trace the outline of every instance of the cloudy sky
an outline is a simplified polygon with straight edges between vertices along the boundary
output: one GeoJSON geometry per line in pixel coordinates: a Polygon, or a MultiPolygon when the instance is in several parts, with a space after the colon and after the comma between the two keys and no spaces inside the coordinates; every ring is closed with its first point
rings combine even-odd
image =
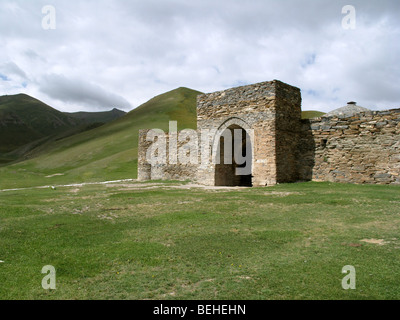
{"type": "Polygon", "coordinates": [[[27,93],[62,111],[87,111],[108,110],[115,107],[128,111],[147,101],[154,96],[182,86],[205,92],[211,92],[232,87],[277,79],[301,88],[303,99],[303,110],[329,111],[344,105],[350,100],[357,101],[359,105],[373,109],[400,108],[400,0],[117,0],[0,0],[0,95],[22,93],[27,93]],[[353,17],[341,11],[346,4],[355,7],[356,20],[348,20],[353,17]],[[47,9],[46,4],[55,8],[55,19],[47,9]]]}

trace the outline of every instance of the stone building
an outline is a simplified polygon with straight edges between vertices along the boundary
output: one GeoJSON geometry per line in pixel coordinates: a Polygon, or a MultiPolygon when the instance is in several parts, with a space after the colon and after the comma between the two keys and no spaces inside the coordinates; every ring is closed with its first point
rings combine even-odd
{"type": "Polygon", "coordinates": [[[138,180],[191,180],[201,184],[215,186],[267,186],[283,183],[314,180],[321,181],[387,184],[400,184],[400,109],[373,112],[363,108],[357,108],[353,102],[348,106],[325,117],[308,120],[301,120],[301,93],[299,89],[279,81],[274,81],[239,87],[208,94],[199,95],[197,101],[197,132],[183,135],[183,139],[177,138],[181,133],[171,132],[165,136],[166,149],[161,161],[152,164],[149,160],[149,149],[154,145],[154,139],[149,139],[149,130],[142,130],[139,135],[138,180]],[[171,155],[178,150],[184,149],[190,135],[196,151],[190,163],[177,161],[171,155]],[[234,156],[227,153],[229,149],[233,150],[234,156]],[[236,156],[242,158],[243,162],[238,162],[236,156]]]}

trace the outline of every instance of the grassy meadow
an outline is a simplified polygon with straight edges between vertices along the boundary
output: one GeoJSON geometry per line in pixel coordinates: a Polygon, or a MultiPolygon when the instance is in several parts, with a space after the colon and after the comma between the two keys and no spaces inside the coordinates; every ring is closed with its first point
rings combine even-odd
{"type": "MultiPolygon", "coordinates": [[[[24,146],[13,153],[0,153],[0,299],[239,299],[400,299],[400,243],[398,226],[400,221],[400,186],[379,186],[314,183],[285,184],[269,188],[202,188],[179,182],[119,183],[37,188],[32,187],[87,183],[136,178],[138,130],[157,128],[168,131],[168,121],[178,121],[178,129],[196,128],[196,98],[200,92],[185,88],[178,88],[154,98],[120,118],[97,128],[58,139],[54,137],[34,146],[24,146]],[[41,268],[50,264],[56,268],[56,290],[43,290],[41,268]],[[343,290],[342,285],[342,268],[349,264],[356,268],[356,290],[343,290]]],[[[17,145],[10,138],[33,136],[16,129],[18,136],[9,130],[2,140],[17,145]]],[[[322,113],[303,112],[303,118],[311,118],[322,113]]]]}
{"type": "Polygon", "coordinates": [[[66,187],[0,192],[0,299],[260,299],[400,299],[400,187],[390,186],[312,183],[285,184],[267,188],[191,188],[183,183],[173,182],[131,183],[66,187]],[[56,290],[44,290],[41,285],[42,277],[41,270],[47,264],[56,268],[56,290]],[[344,275],[340,272],[346,264],[356,267],[356,290],[344,290],[341,285],[344,275]]]}

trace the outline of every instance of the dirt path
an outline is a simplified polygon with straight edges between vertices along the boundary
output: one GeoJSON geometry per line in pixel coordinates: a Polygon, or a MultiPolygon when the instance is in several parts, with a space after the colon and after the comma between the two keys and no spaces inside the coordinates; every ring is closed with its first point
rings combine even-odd
{"type": "Polygon", "coordinates": [[[6,189],[0,190],[0,192],[18,191],[36,189],[42,189],[64,187],[80,187],[88,185],[103,185],[115,183],[128,182],[134,182],[138,180],[134,179],[122,179],[124,180],[119,180],[100,182],[80,183],[75,184],[57,185],[51,185],[32,187],[18,188],[10,189],[6,189]]]}
{"type": "Polygon", "coordinates": [[[51,188],[53,189],[65,187],[81,187],[89,185],[107,185],[110,187],[122,187],[125,189],[135,189],[146,188],[146,189],[163,187],[164,188],[190,189],[198,188],[208,190],[242,190],[248,188],[238,187],[226,187],[206,186],[198,184],[182,184],[172,185],[160,183],[137,183],[137,179],[122,179],[124,180],[119,180],[99,182],[79,183],[74,184],[58,185],[49,185],[33,187],[18,188],[10,189],[6,189],[0,190],[0,192],[4,192],[19,191],[37,189],[46,189],[51,188]]]}

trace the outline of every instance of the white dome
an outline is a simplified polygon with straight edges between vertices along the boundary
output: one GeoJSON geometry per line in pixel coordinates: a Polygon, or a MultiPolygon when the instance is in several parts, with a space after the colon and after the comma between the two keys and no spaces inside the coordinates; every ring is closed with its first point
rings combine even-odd
{"type": "Polygon", "coordinates": [[[350,102],[347,104],[348,105],[341,108],[336,109],[322,116],[323,117],[337,117],[344,118],[353,116],[360,113],[365,112],[371,111],[372,110],[359,106],[356,105],[356,102],[350,102]]]}

